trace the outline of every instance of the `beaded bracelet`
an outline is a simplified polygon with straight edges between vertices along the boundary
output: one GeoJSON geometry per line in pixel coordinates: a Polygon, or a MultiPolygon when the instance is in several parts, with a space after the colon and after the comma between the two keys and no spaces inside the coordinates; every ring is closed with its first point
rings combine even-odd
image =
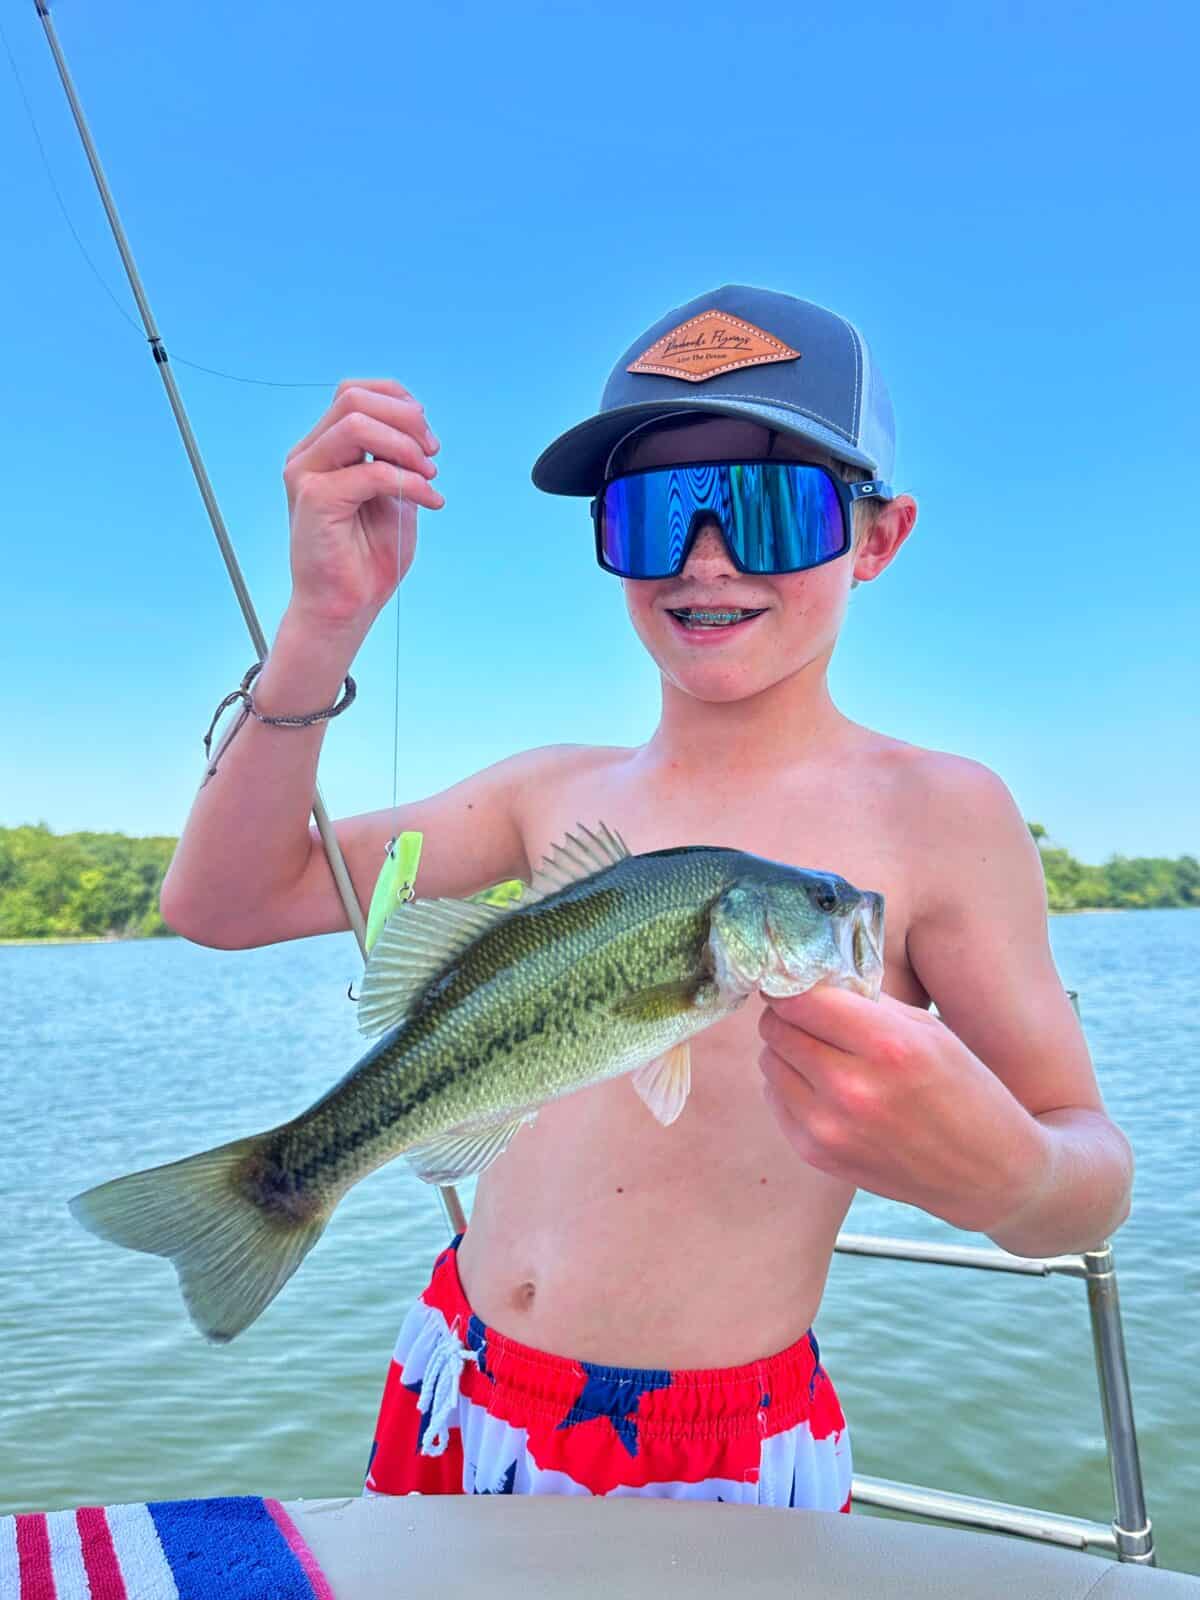
{"type": "Polygon", "coordinates": [[[241,701],[241,710],[206,769],[205,783],[216,773],[219,761],[247,719],[252,716],[261,723],[271,726],[293,728],[304,728],[338,716],[353,703],[357,691],[355,681],[348,673],[345,679],[341,698],[329,707],[304,715],[270,715],[259,712],[249,688],[265,663],[258,661],[248,669],[238,688],[226,695],[216,709],[203,740],[206,759],[210,758],[212,738],[217,723],[226,710],[241,701]]]}

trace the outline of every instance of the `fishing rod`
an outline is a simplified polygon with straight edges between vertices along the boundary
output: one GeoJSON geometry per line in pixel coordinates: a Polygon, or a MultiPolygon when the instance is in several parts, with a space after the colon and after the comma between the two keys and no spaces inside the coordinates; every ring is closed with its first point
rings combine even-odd
{"type": "MultiPolygon", "coordinates": [[[[241,612],[260,662],[267,657],[268,645],[194,435],[147,298],[52,21],[47,0],[34,1],[79,134],[161,378],[241,612]]],[[[366,924],[337,838],[317,786],[314,791],[312,811],[342,905],[365,962],[367,955],[366,924]]],[[[441,1186],[439,1192],[448,1225],[455,1234],[464,1231],[467,1219],[455,1187],[441,1186]]]]}

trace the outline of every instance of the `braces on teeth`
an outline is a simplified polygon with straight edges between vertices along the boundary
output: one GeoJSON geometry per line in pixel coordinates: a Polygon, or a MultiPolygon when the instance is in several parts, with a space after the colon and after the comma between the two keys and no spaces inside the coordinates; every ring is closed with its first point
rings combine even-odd
{"type": "Polygon", "coordinates": [[[687,625],[713,626],[718,625],[730,625],[745,618],[759,614],[758,610],[738,608],[726,610],[715,610],[687,608],[674,609],[672,613],[687,625]]]}

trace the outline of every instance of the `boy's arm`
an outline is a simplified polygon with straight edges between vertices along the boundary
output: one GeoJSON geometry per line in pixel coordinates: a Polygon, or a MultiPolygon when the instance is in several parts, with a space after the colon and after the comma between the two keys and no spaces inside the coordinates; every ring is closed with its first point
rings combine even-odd
{"type": "Polygon", "coordinates": [[[915,824],[914,859],[929,866],[919,877],[906,945],[909,964],[939,1009],[940,1018],[884,995],[878,1005],[827,987],[770,1006],[761,1024],[768,1095],[792,1144],[813,1164],[875,1192],[913,1203],[964,1228],[982,1231],[1015,1254],[1040,1255],[1093,1248],[1127,1216],[1133,1163],[1128,1144],[1104,1112],[1084,1037],[1054,966],[1047,938],[1044,881],[1036,847],[1005,786],[986,769],[953,758],[933,757],[934,766],[915,824]]]}
{"type": "MultiPolygon", "coordinates": [[[[444,501],[431,482],[438,445],[418,402],[392,379],[342,383],[327,413],[290,453],[284,475],[290,511],[292,598],[253,692],[256,706],[265,715],[304,714],[332,704],[370,626],[411,565],[417,538],[417,506],[436,512],[444,501]]],[[[343,928],[348,923],[319,839],[309,822],[318,758],[328,722],[297,728],[272,727],[249,718],[219,756],[218,768],[197,795],[162,890],[161,905],[167,925],[198,943],[239,949],[343,928]]],[[[420,875],[424,896],[459,895],[529,871],[513,810],[523,787],[557,759],[556,752],[545,750],[503,762],[432,799],[339,822],[335,827],[360,901],[367,906],[388,838],[404,828],[426,833],[420,875]]]]}
{"type": "MultiPolygon", "coordinates": [[[[293,823],[290,854],[248,868],[244,854],[224,841],[213,848],[212,835],[233,826],[250,842],[269,829],[284,837],[286,819],[268,805],[271,783],[253,781],[262,766],[249,760],[244,801],[231,819],[227,808],[215,809],[211,819],[199,818],[194,807],[162,891],[163,917],[173,930],[198,943],[227,949],[247,948],[346,929],[349,925],[318,831],[308,820],[307,808],[293,823]]],[[[424,834],[419,877],[420,897],[464,897],[501,880],[531,876],[515,815],[525,786],[545,780],[564,753],[552,748],[525,752],[500,762],[435,795],[382,810],[337,820],[333,825],[364,915],[390,839],[405,829],[424,834]]],[[[311,797],[311,783],[292,790],[311,797]]]]}

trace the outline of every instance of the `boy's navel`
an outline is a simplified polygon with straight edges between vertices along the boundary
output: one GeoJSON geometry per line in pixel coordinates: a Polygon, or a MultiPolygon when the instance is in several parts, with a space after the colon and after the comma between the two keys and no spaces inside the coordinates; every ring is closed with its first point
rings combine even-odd
{"type": "Polygon", "coordinates": [[[526,1280],[519,1284],[513,1292],[514,1309],[527,1311],[532,1308],[536,1295],[536,1286],[532,1281],[526,1280]]]}

